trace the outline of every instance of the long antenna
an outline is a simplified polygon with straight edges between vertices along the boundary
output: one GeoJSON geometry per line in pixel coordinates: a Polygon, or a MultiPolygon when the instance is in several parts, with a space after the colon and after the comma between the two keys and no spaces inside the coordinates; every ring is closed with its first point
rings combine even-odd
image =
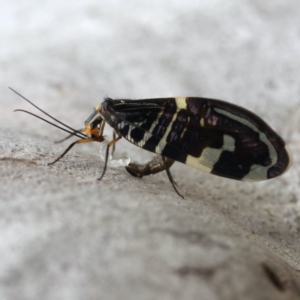
{"type": "MultiPolygon", "coordinates": [[[[9,89],[15,93],[29,103],[37,109],[55,121],[69,129],[73,131],[73,132],[66,131],[68,132],[75,135],[75,133],[80,135],[82,138],[86,138],[86,135],[85,135],[81,132],[77,130],[75,130],[71,127],[63,123],[52,116],[40,108],[29,100],[19,93],[12,88],[10,86],[9,89]]],[[[35,116],[39,118],[39,117],[35,115],[35,116]]],[[[53,125],[55,124],[49,123],[53,125]]],[[[63,128],[57,127],[61,129],[63,128]]],[[[25,111],[28,113],[30,112],[25,111]]],[[[45,119],[42,120],[46,121],[45,119]]],[[[40,119],[42,119],[41,117],[40,119]]]]}
{"type": "Polygon", "coordinates": [[[72,132],[53,123],[37,115],[25,110],[21,109],[17,109],[13,111],[15,112],[19,111],[24,112],[33,116],[44,121],[45,122],[50,124],[66,132],[72,134],[70,135],[74,135],[80,138],[82,138],[81,136],[76,134],[76,132],[72,132]]]}

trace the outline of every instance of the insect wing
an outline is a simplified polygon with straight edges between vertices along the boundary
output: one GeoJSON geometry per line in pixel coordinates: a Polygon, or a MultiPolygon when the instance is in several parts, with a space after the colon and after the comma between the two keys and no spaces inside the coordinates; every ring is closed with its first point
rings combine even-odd
{"type": "Polygon", "coordinates": [[[179,97],[175,98],[149,99],[143,100],[114,100],[113,113],[117,121],[117,129],[124,138],[136,145],[152,152],[157,153],[206,172],[233,179],[249,181],[257,181],[275,177],[283,173],[289,166],[291,162],[291,155],[283,140],[258,116],[243,108],[223,101],[196,97],[179,97]]]}

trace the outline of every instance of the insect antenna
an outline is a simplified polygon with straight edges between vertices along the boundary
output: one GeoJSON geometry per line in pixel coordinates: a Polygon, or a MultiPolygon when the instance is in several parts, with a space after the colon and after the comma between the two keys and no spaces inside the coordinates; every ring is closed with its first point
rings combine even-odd
{"type": "MultiPolygon", "coordinates": [[[[75,135],[79,137],[86,138],[86,135],[79,131],[74,129],[71,127],[63,123],[52,116],[40,108],[22,95],[10,87],[8,88],[26,101],[40,111],[58,123],[62,125],[71,130],[72,130],[72,132],[68,131],[66,131],[72,135],[75,135]]],[[[46,120],[39,117],[33,114],[26,111],[24,111],[37,117],[47,122],[46,120]]],[[[61,129],[63,128],[56,126],[57,127],[61,129]]],[[[55,126],[53,123],[49,123],[51,124],[55,126]]],[[[21,111],[23,110],[18,110],[21,111]]]]}
{"type": "Polygon", "coordinates": [[[82,136],[77,134],[77,130],[76,132],[75,130],[71,128],[71,129],[75,131],[73,132],[72,132],[53,123],[37,115],[25,110],[21,109],[18,109],[14,110],[14,112],[21,111],[19,112],[24,112],[33,116],[44,121],[45,122],[52,125],[53,126],[58,128],[70,134],[70,136],[74,136],[74,135],[82,139],[83,138],[84,140],[86,137],[86,136],[82,134],[84,136],[82,137],[82,136]]]}
{"type": "MultiPolygon", "coordinates": [[[[77,131],[73,130],[75,131],[72,132],[53,123],[37,115],[25,110],[19,109],[17,109],[13,111],[19,111],[24,112],[33,116],[44,121],[45,122],[54,126],[70,134],[68,137],[71,136],[76,136],[80,138],[80,139],[70,144],[66,150],[56,159],[53,162],[49,163],[48,164],[48,165],[52,165],[58,161],[68,153],[70,149],[74,147],[74,145],[78,144],[92,142],[92,141],[103,142],[105,137],[101,136],[94,138],[89,138],[86,136],[83,137],[77,134],[77,131]]],[[[107,164],[107,161],[104,163],[107,164]]],[[[111,141],[114,142],[116,141],[111,141]]]]}
{"type": "Polygon", "coordinates": [[[58,161],[67,154],[72,147],[77,144],[92,142],[93,141],[102,142],[104,141],[104,137],[102,135],[97,137],[89,137],[80,130],[76,130],[53,117],[49,114],[37,106],[29,100],[16,91],[9,87],[10,91],[11,90],[22,98],[30,104],[56,122],[62,125],[67,128],[64,128],[49,121],[37,115],[26,110],[21,109],[17,109],[13,111],[19,111],[24,112],[33,116],[47,123],[68,133],[70,134],[64,139],[60,141],[63,141],[73,136],[76,136],[80,139],[69,145],[69,146],[56,160],[48,164],[48,165],[52,165],[58,161]]]}
{"type": "MultiPolygon", "coordinates": [[[[74,136],[75,134],[76,136],[76,132],[72,132],[74,133],[70,133],[69,135],[62,139],[54,142],[56,144],[61,143],[70,138],[74,136]]],[[[75,130],[78,131],[80,130],[75,130]]]]}

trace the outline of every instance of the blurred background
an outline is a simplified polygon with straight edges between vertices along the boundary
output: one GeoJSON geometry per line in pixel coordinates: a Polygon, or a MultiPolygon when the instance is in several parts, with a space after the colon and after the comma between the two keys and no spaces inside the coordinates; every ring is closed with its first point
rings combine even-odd
{"type": "Polygon", "coordinates": [[[284,132],[283,126],[298,109],[300,92],[299,81],[300,46],[299,29],[300,3],[294,0],[265,2],[252,0],[228,0],[183,1],[175,0],[145,1],[128,0],[98,1],[87,0],[42,2],[32,0],[27,2],[6,1],[1,5],[0,20],[0,30],[1,118],[7,130],[23,134],[36,129],[35,135],[42,128],[46,128],[55,137],[59,134],[57,130],[27,116],[16,115],[11,113],[14,108],[29,107],[6,87],[11,86],[43,108],[76,128],[80,128],[94,106],[102,102],[104,97],[137,99],[156,97],[185,96],[201,96],[226,100],[246,107],[262,116],[279,132],[284,132]]]}

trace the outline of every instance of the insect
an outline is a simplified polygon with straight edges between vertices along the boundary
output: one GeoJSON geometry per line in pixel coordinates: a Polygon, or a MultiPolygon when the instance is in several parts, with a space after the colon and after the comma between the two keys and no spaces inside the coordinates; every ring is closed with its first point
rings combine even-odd
{"type": "MultiPolygon", "coordinates": [[[[175,98],[163,98],[136,100],[104,98],[103,102],[96,107],[85,123],[85,129],[75,130],[55,119],[57,121],[68,128],[70,134],[67,138],[77,135],[80,139],[72,143],[51,165],[59,160],[76,144],[91,142],[104,142],[103,132],[106,122],[114,129],[114,137],[107,145],[104,167],[99,181],[105,174],[110,147],[123,137],[133,144],[159,155],[143,166],[132,162],[125,168],[132,176],[141,177],[165,170],[177,194],[181,196],[177,190],[169,169],[172,164],[177,161],[206,172],[227,178],[245,181],[259,181],[277,177],[286,171],[292,163],[292,157],[290,151],[282,138],[264,121],[259,117],[246,109],[224,101],[197,97],[177,97],[175,98]]],[[[37,107],[27,99],[26,99],[25,100],[37,107]]]]}

